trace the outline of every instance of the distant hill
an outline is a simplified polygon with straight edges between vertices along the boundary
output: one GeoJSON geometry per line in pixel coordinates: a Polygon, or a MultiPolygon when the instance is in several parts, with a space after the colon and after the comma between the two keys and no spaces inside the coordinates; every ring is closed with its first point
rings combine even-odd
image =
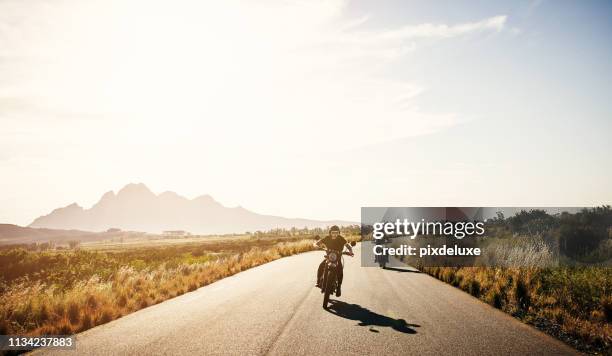
{"type": "Polygon", "coordinates": [[[39,242],[52,240],[57,241],[82,240],[93,239],[97,238],[97,234],[89,232],[76,230],[62,230],[42,228],[40,229],[28,227],[23,227],[10,224],[0,224],[0,244],[27,243],[39,242]]]}
{"type": "Polygon", "coordinates": [[[295,219],[254,213],[241,207],[227,208],[208,195],[203,195],[193,199],[188,199],[173,192],[165,192],[157,195],[150,191],[143,183],[127,185],[116,193],[112,191],[105,193],[97,203],[89,209],[85,209],[74,203],[65,207],[56,209],[49,214],[36,219],[28,226],[33,228],[72,229],[91,231],[104,231],[110,228],[157,233],[168,230],[184,230],[197,234],[242,233],[247,231],[268,230],[273,228],[310,227],[324,227],[335,224],[346,225],[354,223],[343,221],[322,221],[303,219],[295,219]]]}

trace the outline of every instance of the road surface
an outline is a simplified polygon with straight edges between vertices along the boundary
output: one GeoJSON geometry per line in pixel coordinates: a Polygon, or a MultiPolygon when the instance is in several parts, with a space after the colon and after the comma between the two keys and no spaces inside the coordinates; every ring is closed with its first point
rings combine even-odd
{"type": "Polygon", "coordinates": [[[329,311],[322,310],[322,294],[314,286],[316,268],[324,253],[317,251],[281,259],[246,271],[181,296],[139,311],[77,335],[75,351],[41,350],[35,353],[94,355],[134,354],[147,355],[157,354],[264,355],[321,355],[325,354],[386,355],[439,355],[443,354],[474,355],[528,354],[533,355],[575,355],[576,351],[539,331],[518,321],[463,292],[424,274],[408,270],[386,270],[360,267],[359,255],[345,258],[345,278],[342,297],[335,299],[329,311]]]}

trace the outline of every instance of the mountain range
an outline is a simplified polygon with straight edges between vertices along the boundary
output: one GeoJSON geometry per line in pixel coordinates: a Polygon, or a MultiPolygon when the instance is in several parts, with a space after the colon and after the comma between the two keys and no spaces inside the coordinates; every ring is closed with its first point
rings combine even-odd
{"type": "Polygon", "coordinates": [[[90,231],[105,231],[111,228],[118,228],[124,230],[154,233],[170,230],[182,230],[197,234],[209,234],[240,233],[248,231],[267,230],[275,228],[308,227],[324,227],[336,224],[341,225],[355,224],[347,221],[324,221],[283,217],[259,214],[240,207],[225,207],[208,195],[203,195],[193,199],[188,199],[170,191],[155,195],[145,184],[132,184],[125,186],[116,193],[112,191],[105,193],[98,202],[89,209],[85,209],[76,203],[54,210],[49,214],[36,219],[28,226],[32,228],[71,229],[90,231]]]}

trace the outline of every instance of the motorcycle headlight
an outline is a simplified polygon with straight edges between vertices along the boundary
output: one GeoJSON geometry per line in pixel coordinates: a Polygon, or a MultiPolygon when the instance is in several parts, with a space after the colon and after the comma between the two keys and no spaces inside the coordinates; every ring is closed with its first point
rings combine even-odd
{"type": "Polygon", "coordinates": [[[338,258],[337,254],[334,253],[330,253],[328,257],[331,262],[335,262],[337,259],[338,258]]]}

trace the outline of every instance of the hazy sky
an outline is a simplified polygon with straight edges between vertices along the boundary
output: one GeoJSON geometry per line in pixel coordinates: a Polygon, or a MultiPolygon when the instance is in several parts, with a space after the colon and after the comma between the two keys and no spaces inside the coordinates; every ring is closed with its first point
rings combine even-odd
{"type": "Polygon", "coordinates": [[[0,222],[28,224],[36,217],[75,201],[88,209],[107,190],[117,190],[129,182],[145,182],[155,193],[170,190],[190,198],[208,193],[226,206],[240,205],[257,212],[293,217],[359,220],[359,206],[528,206],[585,206],[612,202],[612,4],[607,1],[323,1],[41,0],[0,0],[0,222]]]}

